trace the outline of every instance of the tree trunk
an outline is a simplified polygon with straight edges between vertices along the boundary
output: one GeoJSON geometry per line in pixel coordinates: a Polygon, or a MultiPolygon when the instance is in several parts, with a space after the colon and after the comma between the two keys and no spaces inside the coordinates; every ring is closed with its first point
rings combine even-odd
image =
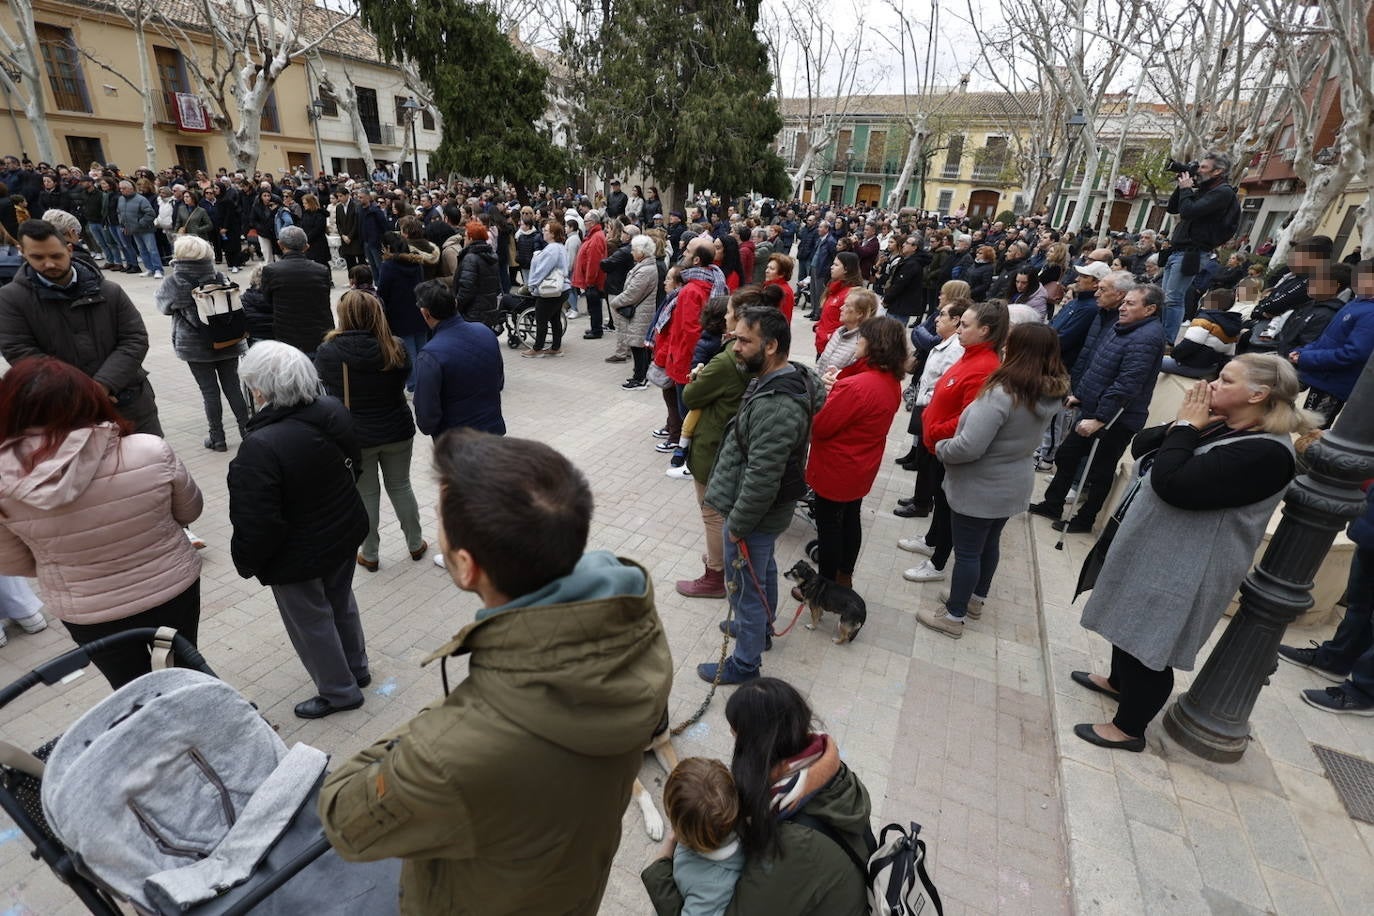
{"type": "Polygon", "coordinates": [[[357,104],[355,87],[349,79],[346,90],[343,94],[346,98],[337,103],[348,113],[353,133],[366,168],[366,174],[369,179],[376,168],[375,159],[365,127],[361,119],[357,104]]]}
{"type": "Polygon", "coordinates": [[[154,88],[156,84],[152,81],[149,62],[145,29],[141,23],[135,26],[135,38],[139,69],[139,83],[142,88],[142,126],[145,151],[145,163],[148,170],[156,171],[156,148],[154,92],[161,90],[154,88]]]}
{"type": "Polygon", "coordinates": [[[908,124],[911,134],[906,156],[896,184],[889,194],[887,205],[889,210],[896,210],[900,207],[904,192],[909,186],[924,143],[925,120],[923,119],[918,123],[909,119],[908,124]]]}
{"type": "MultiPolygon", "coordinates": [[[[1085,166],[1084,177],[1073,207],[1074,220],[1079,227],[1091,223],[1091,218],[1084,212],[1096,183],[1097,175],[1100,163],[1100,153],[1095,137],[1088,137],[1085,146],[1085,166]]],[[[1065,225],[1063,229],[1070,230],[1071,225],[1065,225]]]]}
{"type": "Polygon", "coordinates": [[[1289,222],[1280,232],[1269,262],[1276,264],[1285,262],[1287,250],[1294,239],[1301,239],[1313,234],[1330,207],[1347,186],[1358,165],[1343,150],[1340,160],[1332,166],[1314,166],[1312,180],[1307,182],[1302,197],[1289,222]]]}
{"type": "Polygon", "coordinates": [[[810,168],[818,149],[825,146],[833,139],[829,131],[823,129],[815,137],[809,130],[807,134],[808,149],[792,175],[792,199],[800,199],[806,175],[810,168]]]}
{"type": "Polygon", "coordinates": [[[36,161],[55,164],[57,160],[53,138],[47,123],[46,108],[41,87],[30,94],[25,100],[24,108],[29,125],[35,136],[36,161]]]}

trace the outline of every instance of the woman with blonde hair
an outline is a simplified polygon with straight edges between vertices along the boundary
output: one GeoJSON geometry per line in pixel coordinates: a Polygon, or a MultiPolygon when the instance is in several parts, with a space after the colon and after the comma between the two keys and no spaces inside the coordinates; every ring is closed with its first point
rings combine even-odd
{"type": "Polygon", "coordinates": [[[1215,382],[1199,381],[1186,395],[1173,422],[1139,432],[1131,449],[1142,473],[1082,616],[1081,624],[1112,643],[1111,668],[1106,676],[1075,670],[1070,677],[1079,685],[1117,700],[1118,710],[1111,722],[1075,725],[1074,733],[1083,740],[1107,749],[1145,750],[1145,730],[1172,695],[1173,668],[1189,669],[1249,570],[1269,520],[1297,470],[1292,435],[1316,428],[1319,419],[1296,406],[1300,384],[1294,367],[1273,354],[1246,354],[1229,361],[1215,382]]]}
{"type": "Polygon", "coordinates": [[[245,436],[249,412],[237,372],[239,358],[247,351],[246,342],[242,340],[229,346],[216,347],[205,324],[201,321],[192,291],[208,282],[227,283],[227,279],[215,270],[213,245],[199,236],[189,234],[177,236],[173,246],[173,257],[168,273],[155,294],[155,304],[161,314],[172,317],[172,342],[175,355],[187,364],[200,390],[209,433],[203,441],[204,448],[221,452],[227,451],[221,394],[227,399],[238,425],[241,439],[245,436]]]}
{"type": "Polygon", "coordinates": [[[877,313],[878,299],[872,291],[863,289],[851,290],[840,309],[840,325],[828,340],[824,350],[817,359],[816,370],[819,375],[836,374],[857,360],[861,325],[877,313]]]}
{"type": "Polygon", "coordinates": [[[327,393],[340,399],[351,415],[362,458],[357,487],[367,513],[369,527],[356,558],[357,564],[372,573],[379,569],[379,517],[380,503],[379,470],[406,541],[412,561],[423,559],[428,546],[422,535],[419,511],[409,476],[416,426],[405,396],[405,386],[411,371],[411,358],[402,340],[392,334],[379,300],[369,293],[354,289],[344,293],[339,302],[337,328],[328,334],[315,356],[315,365],[327,393]]]}

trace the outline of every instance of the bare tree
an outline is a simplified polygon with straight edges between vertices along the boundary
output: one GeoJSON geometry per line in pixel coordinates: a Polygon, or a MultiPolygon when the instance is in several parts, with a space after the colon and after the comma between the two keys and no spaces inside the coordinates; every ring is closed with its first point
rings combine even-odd
{"type": "Polygon", "coordinates": [[[898,41],[894,41],[883,32],[878,33],[900,57],[902,72],[903,123],[908,136],[906,152],[897,182],[888,194],[887,208],[894,211],[904,198],[919,164],[921,168],[919,189],[914,199],[924,205],[924,167],[932,150],[930,120],[948,100],[948,95],[936,100],[932,98],[938,52],[939,8],[937,0],[932,0],[929,20],[926,24],[926,39],[923,59],[910,19],[905,14],[904,4],[889,0],[889,6],[898,17],[899,29],[898,41]],[[913,77],[915,92],[913,97],[908,78],[908,53],[912,62],[921,58],[922,64],[913,77]]]}
{"type": "Polygon", "coordinates": [[[320,91],[329,96],[348,117],[353,137],[366,168],[366,173],[369,177],[376,170],[376,162],[365,126],[361,118],[355,85],[352,80],[347,67],[342,67],[343,85],[336,84],[331,73],[316,50],[309,55],[310,66],[320,91]]]}
{"type": "Polygon", "coordinates": [[[780,99],[785,97],[784,75],[790,69],[794,76],[793,86],[805,92],[799,139],[805,142],[806,147],[792,172],[792,197],[800,197],[806,175],[816,161],[817,154],[833,142],[857,105],[870,96],[880,74],[864,63],[865,16],[862,9],[854,7],[852,33],[840,35],[830,23],[838,19],[832,6],[819,0],[798,0],[770,10],[779,17],[764,28],[765,38],[769,46],[780,99]],[[824,95],[827,86],[831,87],[830,95],[824,95]]]}
{"type": "Polygon", "coordinates": [[[1358,226],[1363,247],[1367,250],[1374,241],[1374,164],[1369,151],[1374,149],[1374,59],[1369,32],[1374,12],[1365,0],[1317,0],[1317,9],[1292,8],[1275,0],[1261,3],[1267,24],[1283,52],[1278,55],[1289,71],[1285,95],[1293,117],[1293,167],[1304,183],[1303,195],[1288,224],[1281,230],[1272,259],[1282,261],[1292,240],[1312,234],[1333,204],[1355,178],[1361,178],[1367,190],[1359,211],[1358,226]],[[1315,150],[1325,106],[1326,93],[1337,92],[1342,119],[1332,150],[1315,150]]]}
{"type": "Polygon", "coordinates": [[[0,84],[8,98],[17,99],[22,105],[31,130],[35,133],[37,159],[51,163],[56,161],[54,140],[48,124],[44,87],[47,77],[36,32],[32,0],[7,0],[14,17],[13,32],[8,25],[0,24],[0,84]]]}
{"type": "Polygon", "coordinates": [[[144,164],[149,170],[156,170],[156,112],[154,103],[155,83],[152,76],[148,52],[147,32],[150,24],[161,15],[154,0],[119,0],[113,7],[126,21],[133,32],[138,69],[137,80],[133,79],[112,65],[92,49],[73,40],[70,47],[93,64],[121,81],[140,98],[145,159],[144,164]]]}
{"type": "Polygon", "coordinates": [[[357,15],[326,13],[304,0],[234,0],[232,5],[214,0],[198,0],[198,10],[203,21],[190,27],[208,32],[209,50],[205,52],[182,24],[163,16],[158,23],[184,49],[187,66],[210,103],[212,121],[222,134],[235,168],[250,171],[256,166],[261,144],[261,118],[272,91],[283,71],[294,60],[305,58],[357,15]]]}

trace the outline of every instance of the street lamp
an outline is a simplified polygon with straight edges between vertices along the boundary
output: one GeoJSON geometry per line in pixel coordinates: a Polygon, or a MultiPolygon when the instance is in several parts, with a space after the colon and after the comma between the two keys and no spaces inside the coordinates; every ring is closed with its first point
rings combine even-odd
{"type": "Polygon", "coordinates": [[[1064,162],[1049,211],[1049,218],[1052,226],[1055,222],[1057,209],[1067,176],[1070,163],[1072,159],[1074,146],[1081,130],[1088,123],[1080,107],[1066,122],[1066,133],[1068,142],[1064,162]]]}
{"type": "Polygon", "coordinates": [[[1166,731],[1186,749],[1208,760],[1227,762],[1239,760],[1250,742],[1248,719],[1262,688],[1277,667],[1277,651],[1287,626],[1312,606],[1313,581],[1338,532],[1363,511],[1365,500],[1360,484],[1374,475],[1374,360],[1369,361],[1332,429],[1304,452],[1307,471],[1288,488],[1281,520],[1257,566],[1251,570],[1240,587],[1240,606],[1188,691],[1168,710],[1163,721],[1166,731]]]}
{"type": "Polygon", "coordinates": [[[420,179],[418,153],[418,143],[416,137],[416,121],[420,112],[424,108],[413,97],[409,97],[401,106],[406,111],[410,122],[413,160],[413,182],[418,190],[420,179]]]}
{"type": "Polygon", "coordinates": [[[317,157],[316,174],[323,170],[324,162],[321,140],[317,121],[323,116],[326,105],[321,99],[315,98],[307,105],[307,117],[311,124],[317,157]]]}
{"type": "Polygon", "coordinates": [[[847,186],[856,153],[854,146],[852,144],[846,148],[845,159],[845,179],[842,191],[840,204],[843,205],[847,190],[847,186]]]}

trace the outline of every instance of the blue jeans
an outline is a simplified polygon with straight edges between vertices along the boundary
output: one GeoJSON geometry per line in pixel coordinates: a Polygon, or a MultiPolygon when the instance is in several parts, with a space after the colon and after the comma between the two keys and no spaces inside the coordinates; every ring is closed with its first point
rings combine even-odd
{"type": "Polygon", "coordinates": [[[950,616],[962,618],[966,615],[970,596],[975,595],[986,598],[1000,560],[1000,536],[1008,518],[984,519],[960,514],[951,510],[950,519],[954,556],[949,599],[945,605],[950,616]]]}
{"type": "MultiPolygon", "coordinates": [[[[1162,317],[1167,344],[1172,344],[1177,340],[1185,311],[1186,296],[1197,274],[1185,276],[1182,272],[1185,252],[1175,252],[1168,260],[1163,273],[1161,284],[1164,292],[1165,300],[1162,317]]],[[[1215,261],[1215,255],[1203,252],[1200,273],[1211,271],[1208,261],[1215,261]]]]}
{"type": "Polygon", "coordinates": [[[374,284],[380,281],[382,258],[380,243],[376,244],[365,244],[365,250],[366,260],[373,273],[373,280],[374,284]]]}
{"type": "Polygon", "coordinates": [[[163,270],[161,259],[158,252],[155,234],[151,232],[122,235],[123,242],[129,266],[136,266],[140,259],[146,271],[159,272],[163,270]]]}
{"type": "Polygon", "coordinates": [[[97,243],[108,263],[117,265],[124,264],[124,254],[123,247],[116,233],[111,231],[109,227],[99,223],[92,223],[87,227],[90,233],[97,243]]]}
{"type": "Polygon", "coordinates": [[[1348,672],[1350,681],[1366,700],[1374,701],[1374,622],[1371,618],[1374,613],[1374,549],[1358,548],[1353,557],[1347,587],[1348,606],[1345,615],[1334,636],[1319,647],[1314,660],[1319,667],[1338,673],[1348,672]]]}
{"type": "Polygon", "coordinates": [[[777,568],[774,554],[777,534],[755,534],[745,537],[742,542],[749,553],[747,562],[740,548],[732,539],[727,520],[723,530],[724,561],[727,577],[727,595],[734,615],[736,636],[733,658],[736,667],[748,673],[759,669],[767,635],[776,614],[778,593],[777,568]],[[759,586],[765,590],[760,595],[759,586]]]}
{"type": "Polygon", "coordinates": [[[413,392],[415,388],[416,374],[417,354],[428,342],[429,336],[427,332],[419,332],[408,335],[398,335],[402,342],[410,360],[411,370],[406,383],[407,390],[413,392]]]}
{"type": "Polygon", "coordinates": [[[568,298],[567,303],[567,307],[574,311],[578,311],[578,305],[581,293],[577,288],[570,288],[567,294],[568,298]]]}

